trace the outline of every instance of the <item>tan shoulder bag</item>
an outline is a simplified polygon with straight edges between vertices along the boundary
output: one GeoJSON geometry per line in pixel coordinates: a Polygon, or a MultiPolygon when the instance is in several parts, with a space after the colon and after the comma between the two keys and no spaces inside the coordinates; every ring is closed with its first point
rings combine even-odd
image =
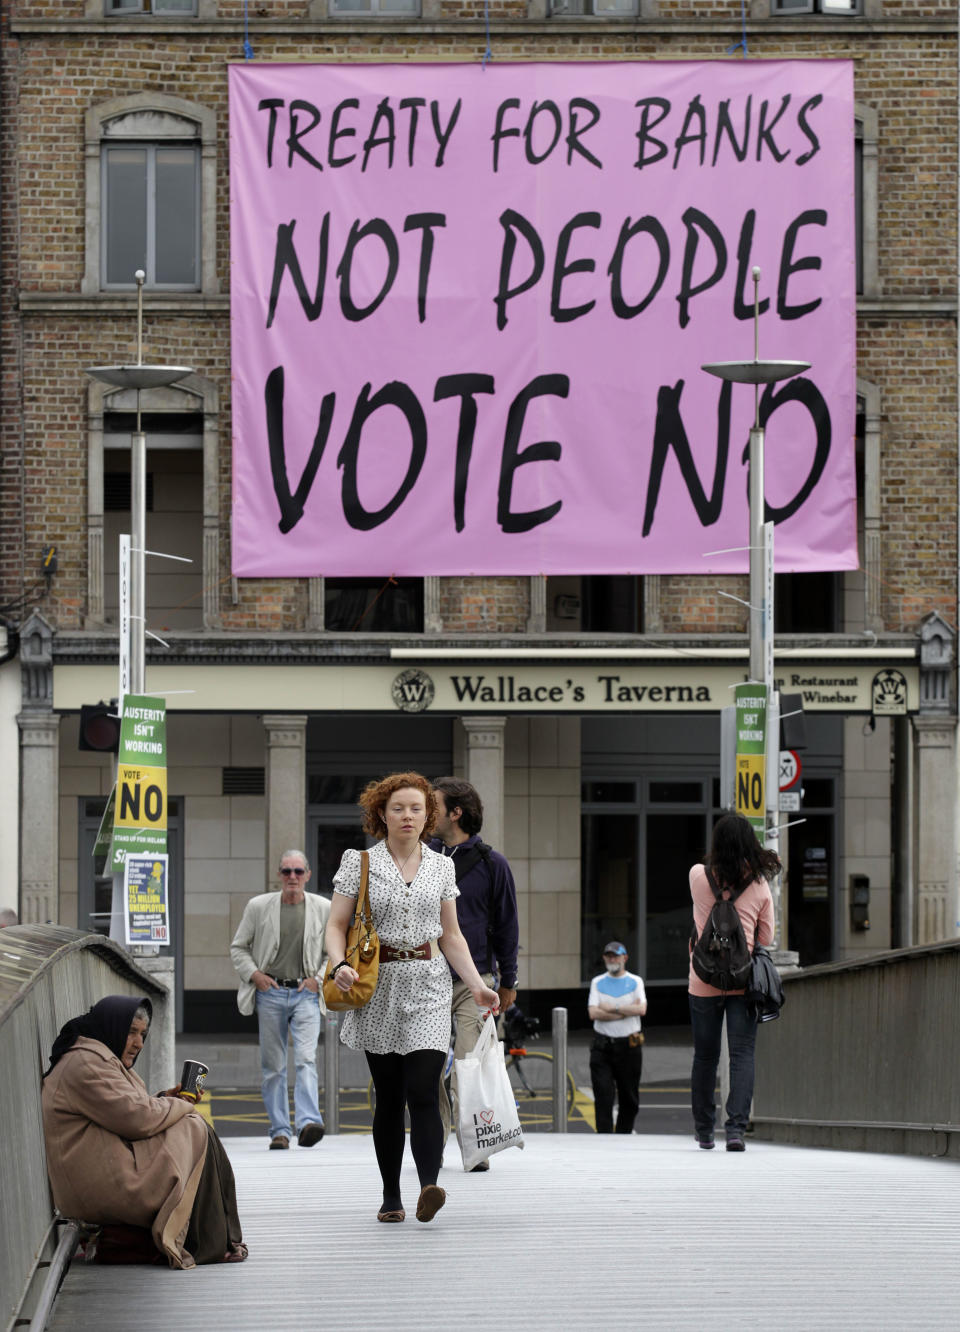
{"type": "Polygon", "coordinates": [[[328,960],[322,984],[323,997],[327,1008],[336,1012],[361,1008],[372,998],[378,980],[380,941],[374,928],[369,899],[369,853],[365,850],[361,855],[361,878],[354,918],[347,931],[345,959],[348,965],[358,972],[358,978],[348,991],[341,990],[331,976],[331,966],[328,960]]]}

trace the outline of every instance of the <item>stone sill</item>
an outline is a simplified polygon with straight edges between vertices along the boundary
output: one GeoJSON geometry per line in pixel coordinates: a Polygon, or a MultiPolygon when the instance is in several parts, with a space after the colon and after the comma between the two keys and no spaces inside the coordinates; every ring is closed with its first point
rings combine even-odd
{"type": "MultiPolygon", "coordinates": [[[[134,313],[136,309],[136,293],[109,292],[90,295],[66,292],[20,292],[18,305],[21,313],[44,315],[75,315],[101,317],[105,315],[134,313]]],[[[956,318],[958,310],[957,297],[927,296],[905,297],[858,297],[856,311],[861,319],[956,318]]],[[[144,311],[153,314],[189,315],[199,317],[216,317],[228,315],[230,310],[229,294],[205,295],[201,293],[155,293],[144,291],[144,311]]]]}
{"type": "MultiPolygon", "coordinates": [[[[76,292],[28,292],[20,292],[18,304],[20,312],[45,315],[77,315],[101,317],[105,315],[135,313],[137,306],[137,292],[107,292],[88,295],[76,292]]],[[[198,317],[216,317],[230,314],[230,299],[228,294],[211,294],[144,291],[143,310],[151,314],[186,314],[198,317]]]]}
{"type": "MultiPolygon", "coordinates": [[[[176,16],[138,19],[32,18],[12,19],[8,31],[15,37],[73,36],[168,36],[173,29],[177,35],[232,36],[280,36],[372,31],[423,37],[483,33],[486,25],[481,17],[448,19],[370,16],[360,18],[353,14],[324,19],[250,19],[246,26],[241,18],[193,19],[176,16]]],[[[601,30],[620,35],[642,33],[660,36],[717,34],[728,40],[739,35],[741,26],[737,15],[668,20],[635,16],[629,19],[588,16],[559,16],[543,18],[491,19],[490,30],[493,35],[543,34],[551,28],[561,27],[566,33],[596,36],[601,30]]],[[[805,36],[814,31],[821,37],[834,33],[846,40],[891,34],[900,37],[910,34],[957,36],[956,21],[946,16],[869,19],[863,16],[806,15],[801,17],[774,16],[746,21],[747,36],[805,36]]],[[[728,59],[724,54],[705,58],[728,59]]],[[[326,58],[342,63],[341,56],[326,58]]],[[[324,63],[322,56],[311,62],[324,63]]]]}
{"type": "MultiPolygon", "coordinates": [[[[166,632],[169,649],[147,647],[147,659],[154,664],[189,661],[239,665],[269,661],[279,664],[330,661],[357,664],[380,664],[392,662],[391,649],[475,649],[479,655],[490,649],[516,649],[519,659],[527,648],[612,649],[663,648],[665,655],[676,649],[707,651],[718,648],[747,648],[744,634],[691,635],[571,636],[518,634],[474,636],[465,634],[411,635],[358,635],[347,638],[336,633],[298,632],[166,632]]],[[[810,659],[816,659],[825,649],[872,650],[917,648],[917,635],[890,633],[873,637],[868,645],[860,635],[778,635],[777,644],[781,649],[808,650],[810,659]]],[[[99,630],[56,632],[51,642],[55,662],[94,662],[116,660],[116,635],[99,630]]]]}

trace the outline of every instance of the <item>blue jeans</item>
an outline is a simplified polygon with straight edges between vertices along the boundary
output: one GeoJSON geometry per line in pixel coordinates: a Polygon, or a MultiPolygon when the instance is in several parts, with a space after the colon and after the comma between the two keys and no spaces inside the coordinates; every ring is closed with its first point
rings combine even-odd
{"type": "Polygon", "coordinates": [[[757,1025],[754,1006],[741,995],[702,997],[688,994],[694,1049],[691,1079],[692,1110],[697,1137],[712,1137],[715,1120],[715,1093],[723,1023],[726,1014],[729,1055],[730,1089],[726,1105],[725,1129],[727,1136],[742,1136],[748,1125],[754,1085],[754,1050],[757,1025]]]}
{"type": "Polygon", "coordinates": [[[320,1035],[321,1019],[318,996],[309,990],[273,988],[256,994],[256,1011],[258,1016],[262,1079],[262,1095],[269,1122],[268,1132],[271,1138],[280,1134],[291,1138],[287,1076],[287,1055],[288,1033],[292,1033],[296,1073],[294,1097],[295,1123],[298,1134],[308,1123],[323,1123],[318,1103],[317,1047],[320,1035]]]}

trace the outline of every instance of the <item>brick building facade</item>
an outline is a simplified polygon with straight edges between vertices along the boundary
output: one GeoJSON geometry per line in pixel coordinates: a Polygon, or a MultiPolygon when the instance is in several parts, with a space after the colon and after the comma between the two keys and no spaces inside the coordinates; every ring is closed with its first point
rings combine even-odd
{"type": "MultiPolygon", "coordinates": [[[[182,923],[175,946],[185,1022],[196,1029],[229,1021],[233,980],[226,947],[245,900],[268,884],[278,851],[304,844],[325,877],[356,833],[356,784],[401,763],[474,775],[488,802],[487,833],[515,863],[522,910],[521,984],[533,1003],[580,1002],[602,938],[628,936],[635,964],[665,996],[682,987],[686,865],[700,853],[718,803],[719,710],[745,642],[746,611],[716,588],[747,598],[745,577],[659,576],[631,579],[433,577],[385,587],[231,576],[230,264],[227,69],[250,44],[256,62],[480,60],[487,42],[484,5],[411,0],[390,15],[376,0],[274,0],[252,7],[228,0],[3,0],[0,579],[10,658],[0,665],[0,751],[7,774],[0,898],[30,919],[86,926],[104,905],[90,862],[91,839],[112,783],[111,757],[77,750],[79,704],[116,694],[116,538],[129,516],[129,435],[135,400],[90,381],[88,367],[130,361],[136,349],[135,291],[109,238],[125,172],[144,170],[155,200],[143,313],[147,359],[193,367],[187,380],[143,395],[150,479],[148,545],[193,556],[189,574],[148,563],[149,622],[170,645],[148,647],[148,688],[197,692],[169,697],[171,844],[182,923]],[[678,710],[655,698],[631,709],[606,696],[580,716],[462,692],[470,672],[536,682],[614,661],[606,675],[709,687],[711,706],[678,710]],[[369,702],[405,667],[445,680],[449,703],[418,713],[369,702]],[[170,181],[196,212],[194,242],[162,208],[170,181]],[[48,547],[56,547],[56,573],[43,572],[48,547]]],[[[857,128],[858,265],[857,332],[859,572],[779,579],[777,676],[807,704],[804,823],[787,835],[783,941],[809,963],[954,935],[958,927],[956,710],[952,652],[957,615],[957,5],[946,0],[749,0],[742,29],[740,0],[627,0],[621,5],[516,0],[489,5],[490,46],[495,61],[719,60],[816,58],[854,61],[857,128]],[[910,682],[907,716],[873,715],[869,683],[888,666],[910,682]],[[854,928],[849,892],[855,874],[870,880],[869,928],[854,928]],[[848,679],[857,704],[835,704],[817,680],[848,679]]]]}

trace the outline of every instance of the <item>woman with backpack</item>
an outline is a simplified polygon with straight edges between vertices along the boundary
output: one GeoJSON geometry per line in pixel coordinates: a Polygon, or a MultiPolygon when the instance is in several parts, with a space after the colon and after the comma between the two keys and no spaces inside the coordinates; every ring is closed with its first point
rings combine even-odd
{"type": "Polygon", "coordinates": [[[756,1009],[744,998],[754,944],[770,945],[775,935],[774,907],[769,882],[782,867],[776,853],[761,846],[749,821],[739,814],[726,814],[715,825],[710,849],[703,863],[692,866],[689,877],[694,919],[691,937],[688,993],[694,1049],[691,1090],[696,1139],[702,1150],[714,1148],[715,1092],[723,1023],[726,1016],[729,1056],[730,1088],[726,1106],[725,1134],[727,1151],[743,1151],[754,1085],[754,1050],[757,1022],[756,1009]]]}

